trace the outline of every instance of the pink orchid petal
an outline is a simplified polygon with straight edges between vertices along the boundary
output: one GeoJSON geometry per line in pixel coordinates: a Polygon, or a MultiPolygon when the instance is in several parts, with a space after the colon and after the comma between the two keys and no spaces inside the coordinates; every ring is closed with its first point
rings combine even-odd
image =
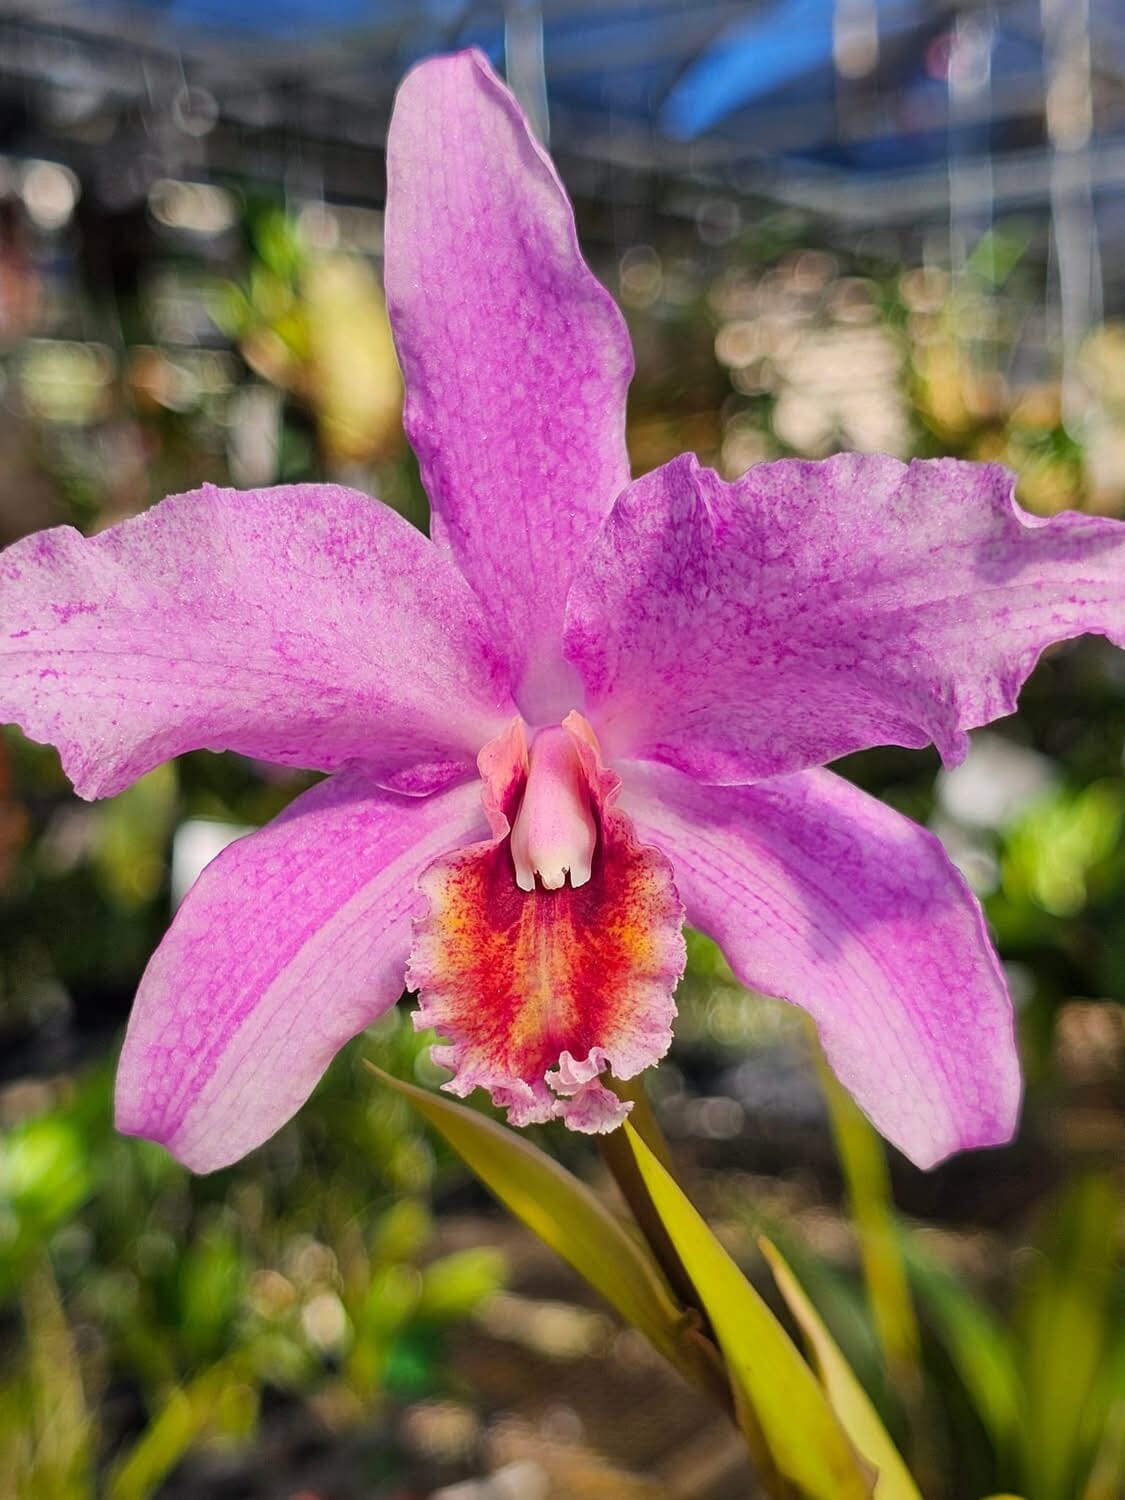
{"type": "Polygon", "coordinates": [[[478,52],[425,61],[407,77],[398,94],[388,140],[385,277],[388,307],[406,383],[405,421],[433,507],[435,540],[448,547],[524,668],[521,705],[533,720],[560,717],[575,704],[566,683],[557,683],[559,633],[570,579],[600,522],[630,476],[624,438],[625,393],[632,370],[632,353],[622,316],[582,259],[565,190],[514,101],[478,52]]]}
{"type": "Polygon", "coordinates": [[[304,485],[243,492],[210,487],[174,498],[91,539],[63,527],[29,536],[0,554],[0,719],[17,722],[31,738],[55,744],[80,796],[110,796],[159,762],[195,748],[232,749],[267,761],[323,770],[362,760],[375,778],[409,791],[427,791],[472,768],[477,749],[511,714],[507,670],[489,641],[478,604],[456,571],[431,543],[390,509],[339,486],[304,485]]]}
{"type": "Polygon", "coordinates": [[[418,875],[438,854],[487,830],[477,783],[468,783],[424,799],[383,792],[356,771],[345,771],[303,794],[273,823],[231,845],[207,867],[186,899],[143,975],[117,1072],[117,1128],[156,1140],[195,1171],[210,1171],[235,1161],[277,1131],[303,1103],[339,1048],[400,998],[410,944],[418,875]]]}
{"type": "Polygon", "coordinates": [[[937,745],[947,764],[964,758],[967,731],[1014,710],[1019,690],[1046,645],[1093,630],[1125,644],[1125,525],[1108,519],[1070,514],[1044,521],[1022,513],[1012,498],[1013,477],[1001,467],[944,460],[903,463],[883,456],[844,455],[818,463],[790,461],[761,465],[730,485],[686,455],[639,480],[621,496],[575,583],[568,608],[566,650],[587,684],[587,712],[608,755],[661,760],[708,782],[743,782],[805,768],[874,744],[937,745]]]}
{"type": "Polygon", "coordinates": [[[642,836],[669,854],[690,923],[715,938],[742,982],[802,1006],[814,1018],[830,1065],[880,1131],[919,1166],[929,1167],[956,1150],[1005,1143],[1014,1132],[1021,1088],[1011,1005],[979,905],[933,836],[828,771],[810,771],[747,787],[703,786],[664,767],[624,766],[622,803],[642,836]]]}

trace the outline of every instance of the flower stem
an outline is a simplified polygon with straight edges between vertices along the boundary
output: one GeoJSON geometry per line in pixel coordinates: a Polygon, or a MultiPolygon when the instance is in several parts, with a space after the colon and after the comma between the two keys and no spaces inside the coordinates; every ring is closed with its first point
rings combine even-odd
{"type": "MultiPolygon", "coordinates": [[[[710,1325],[701,1299],[652,1201],[623,1131],[617,1130],[599,1137],[601,1153],[641,1231],[676,1296],[685,1307],[698,1312],[702,1328],[710,1338],[710,1325]]],[[[612,1080],[611,1085],[619,1097],[632,1103],[630,1122],[648,1147],[667,1170],[672,1171],[670,1152],[651,1107],[643,1082],[639,1078],[626,1081],[612,1080]]]]}

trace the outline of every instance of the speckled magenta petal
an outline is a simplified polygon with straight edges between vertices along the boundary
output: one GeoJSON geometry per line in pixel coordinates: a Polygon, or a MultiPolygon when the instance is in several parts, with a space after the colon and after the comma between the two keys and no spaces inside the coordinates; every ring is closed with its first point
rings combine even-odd
{"type": "Polygon", "coordinates": [[[1005,1143],[1012,1135],[1018,1114],[1020,1085],[1011,1003],[979,906],[935,837],[827,771],[810,771],[747,787],[703,786],[669,769],[636,764],[622,767],[622,802],[643,838],[659,846],[671,859],[690,923],[715,938],[743,983],[801,1006],[813,1016],[830,1065],[880,1131],[919,1166],[928,1167],[960,1149],[1005,1143]]]}
{"type": "Polygon", "coordinates": [[[873,744],[936,745],[948,764],[964,758],[967,730],[1013,711],[1020,688],[1045,646],[1092,630],[1125,642],[1125,524],[1071,513],[1044,522],[1021,511],[1012,498],[1013,476],[998,466],[939,460],[903,464],[884,456],[844,455],[818,463],[787,460],[754,468],[728,485],[688,454],[638,481],[619,499],[570,595],[565,649],[586,682],[588,714],[608,755],[660,760],[708,782],[746,782],[811,766],[873,744]]]}
{"type": "Polygon", "coordinates": [[[486,831],[477,783],[468,783],[423,799],[380,791],[356,771],[345,771],[304,793],[273,824],[232,844],[207,867],[187,897],[145,971],[132,1013],[117,1075],[116,1116],[119,1130],[156,1140],[192,1169],[207,1172],[235,1161],[272,1135],[303,1103],[338,1049],[397,1000],[402,992],[419,873],[437,854],[486,831]]]}
{"type": "Polygon", "coordinates": [[[385,273],[388,309],[406,382],[405,421],[433,507],[433,530],[487,605],[501,638],[517,655],[525,672],[521,705],[530,717],[561,717],[575,702],[564,690],[557,696],[558,642],[567,588],[595,530],[629,477],[624,435],[625,393],[632,371],[631,347],[619,309],[582,260],[567,194],[515,102],[478,52],[426,60],[407,77],[399,90],[388,140],[385,273]]]}
{"type": "MultiPolygon", "coordinates": [[[[433,1056],[455,1074],[445,1087],[461,1097],[482,1086],[518,1126],[559,1116],[574,1129],[597,1133],[619,1125],[626,1108],[598,1079],[605,1070],[628,1079],[659,1060],[669,1045],[675,1009],[672,994],[684,967],[683,912],[666,857],[639,841],[628,819],[611,805],[617,779],[597,766],[592,748],[581,745],[597,800],[600,831],[590,879],[578,888],[520,890],[506,832],[523,791],[495,756],[481,767],[508,791],[497,836],[442,857],[419,880],[429,910],[417,922],[408,979],[419,991],[418,1026],[433,1028],[444,1040],[433,1056]]],[[[522,752],[522,738],[508,750],[522,752]]]]}
{"type": "Polygon", "coordinates": [[[37,533],[0,553],[0,721],[16,721],[30,737],[56,745],[80,796],[111,795],[161,761],[195,748],[232,749],[269,761],[324,771],[362,760],[377,779],[411,792],[425,792],[471,770],[476,751],[511,714],[507,668],[489,639],[478,604],[448,559],[390,508],[336,486],[306,485],[245,492],[209,488],[167,499],[149,511],[86,540],[70,527],[37,533]]]}

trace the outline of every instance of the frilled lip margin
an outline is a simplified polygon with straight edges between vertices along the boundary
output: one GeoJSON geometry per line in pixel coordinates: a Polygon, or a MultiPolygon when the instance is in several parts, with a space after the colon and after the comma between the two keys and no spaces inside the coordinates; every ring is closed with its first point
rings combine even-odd
{"type": "Polygon", "coordinates": [[[579,714],[564,720],[598,832],[589,880],[577,887],[520,889],[511,849],[511,831],[528,784],[528,751],[525,727],[520,719],[482,751],[479,761],[492,837],[434,861],[419,880],[429,910],[417,920],[407,982],[420,993],[415,1025],[434,1029],[446,1042],[433,1049],[434,1060],[454,1073],[444,1088],[461,1097],[482,1086],[518,1127],[560,1117],[573,1129],[594,1133],[613,1130],[630,1108],[599,1080],[604,1071],[626,1080],[656,1063],[668,1050],[675,1011],[673,992],[685,966],[684,912],[666,856],[640,841],[629,818],[614,806],[620,782],[601,762],[593,734],[579,714]]]}

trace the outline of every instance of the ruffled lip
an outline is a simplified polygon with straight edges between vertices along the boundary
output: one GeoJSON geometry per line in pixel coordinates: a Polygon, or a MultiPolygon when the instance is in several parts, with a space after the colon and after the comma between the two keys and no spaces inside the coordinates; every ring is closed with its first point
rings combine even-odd
{"type": "Polygon", "coordinates": [[[576,713],[563,722],[597,822],[597,840],[588,882],[523,891],[517,882],[509,835],[527,786],[527,733],[519,720],[480,753],[483,797],[494,837],[435,860],[418,882],[429,908],[417,921],[407,981],[420,992],[415,1025],[433,1029],[446,1040],[433,1049],[433,1059],[453,1072],[444,1089],[462,1097],[482,1086],[516,1126],[560,1118],[577,1131],[600,1133],[619,1126],[629,1108],[602,1081],[605,1072],[629,1079],[657,1062],[668,1049],[675,1010],[673,991],[684,969],[683,910],[668,859],[656,849],[641,843],[628,817],[614,806],[619,779],[602,765],[592,731],[576,713]]]}

